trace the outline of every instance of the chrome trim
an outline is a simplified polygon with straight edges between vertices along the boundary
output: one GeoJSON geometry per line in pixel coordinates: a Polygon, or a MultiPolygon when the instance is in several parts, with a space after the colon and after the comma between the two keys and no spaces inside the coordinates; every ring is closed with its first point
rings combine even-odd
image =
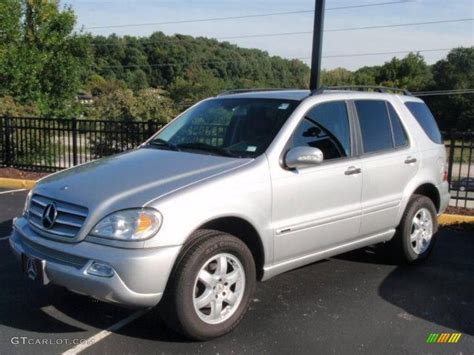
{"type": "Polygon", "coordinates": [[[78,235],[88,215],[88,210],[87,208],[63,201],[37,194],[34,194],[31,198],[30,206],[28,206],[28,210],[27,219],[34,230],[42,236],[48,238],[52,238],[57,237],[72,240],[78,235]],[[46,228],[42,223],[43,216],[45,210],[50,204],[54,204],[58,215],[51,228],[46,228]]]}

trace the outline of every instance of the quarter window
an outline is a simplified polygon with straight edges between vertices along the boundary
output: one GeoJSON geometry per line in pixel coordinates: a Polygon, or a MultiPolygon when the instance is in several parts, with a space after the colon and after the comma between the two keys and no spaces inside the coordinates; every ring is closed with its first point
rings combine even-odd
{"type": "Polygon", "coordinates": [[[351,156],[351,148],[350,127],[346,104],[344,101],[337,101],[320,104],[308,112],[293,134],[292,143],[292,147],[307,146],[317,148],[323,152],[324,160],[328,160],[351,156]]]}
{"type": "Polygon", "coordinates": [[[443,144],[443,140],[435,119],[431,112],[425,103],[421,102],[406,102],[405,104],[410,111],[421,126],[429,138],[435,143],[439,144],[443,144]]]}
{"type": "Polygon", "coordinates": [[[385,101],[371,100],[360,100],[355,102],[361,131],[364,151],[366,153],[376,152],[393,148],[393,141],[391,125],[385,101]]]}
{"type": "Polygon", "coordinates": [[[387,103],[387,105],[390,116],[393,132],[393,136],[394,142],[396,147],[402,147],[407,145],[408,141],[407,135],[402,125],[400,117],[398,115],[393,107],[390,103],[387,103]]]}

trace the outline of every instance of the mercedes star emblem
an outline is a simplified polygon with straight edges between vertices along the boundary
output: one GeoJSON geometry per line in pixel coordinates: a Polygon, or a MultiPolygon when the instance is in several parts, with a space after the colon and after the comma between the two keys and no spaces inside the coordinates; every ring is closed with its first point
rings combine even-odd
{"type": "Polygon", "coordinates": [[[54,203],[49,203],[46,207],[43,213],[42,218],[42,223],[44,227],[48,229],[52,228],[56,220],[57,216],[57,209],[54,203]]]}

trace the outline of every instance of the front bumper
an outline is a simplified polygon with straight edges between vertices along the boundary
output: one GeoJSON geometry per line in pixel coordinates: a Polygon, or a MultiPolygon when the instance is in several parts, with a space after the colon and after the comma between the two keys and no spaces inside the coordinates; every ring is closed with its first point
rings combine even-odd
{"type": "Polygon", "coordinates": [[[52,283],[63,286],[74,292],[87,295],[108,302],[134,307],[149,307],[157,305],[161,299],[172,268],[181,247],[177,246],[149,249],[127,249],[110,247],[83,241],[79,243],[65,243],[49,240],[40,236],[32,229],[24,218],[15,219],[12,234],[10,238],[10,244],[15,255],[21,260],[22,255],[34,257],[45,262],[44,272],[48,280],[52,283]],[[114,272],[112,277],[101,277],[88,274],[87,269],[94,262],[104,263],[113,268],[114,272]]]}

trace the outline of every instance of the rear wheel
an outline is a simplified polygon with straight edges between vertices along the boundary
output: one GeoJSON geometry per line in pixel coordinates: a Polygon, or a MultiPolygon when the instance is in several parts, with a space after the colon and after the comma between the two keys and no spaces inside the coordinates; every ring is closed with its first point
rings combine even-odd
{"type": "Polygon", "coordinates": [[[400,223],[397,229],[396,234],[390,243],[391,252],[397,261],[408,263],[424,260],[429,256],[434,246],[436,239],[436,235],[438,227],[436,209],[431,199],[420,195],[414,195],[410,200],[400,223]]]}
{"type": "Polygon", "coordinates": [[[250,251],[241,240],[228,234],[216,231],[205,230],[197,232],[192,241],[184,250],[173,275],[161,306],[163,319],[172,328],[190,338],[197,340],[206,340],[226,334],[235,328],[243,317],[247,310],[255,288],[256,278],[255,265],[250,251]]]}

